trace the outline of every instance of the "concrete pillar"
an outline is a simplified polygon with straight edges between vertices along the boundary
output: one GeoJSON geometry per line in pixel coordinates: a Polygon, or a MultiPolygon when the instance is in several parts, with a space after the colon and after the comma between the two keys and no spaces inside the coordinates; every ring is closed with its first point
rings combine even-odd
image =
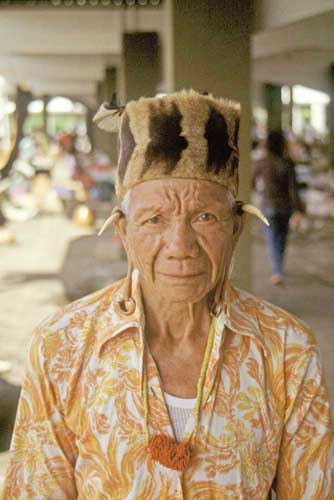
{"type": "MultiPolygon", "coordinates": [[[[117,164],[117,134],[111,134],[101,130],[97,126],[93,126],[92,129],[92,138],[91,136],[92,144],[94,149],[106,152],[110,157],[113,163],[117,164]]],[[[107,67],[105,73],[105,79],[97,84],[97,99],[98,107],[104,102],[110,102],[114,93],[118,91],[117,69],[114,67],[107,67]]]]}
{"type": "Polygon", "coordinates": [[[268,117],[267,128],[268,132],[275,130],[280,130],[282,127],[282,109],[281,90],[281,86],[270,84],[265,84],[265,96],[266,106],[268,117]]]}
{"type": "Polygon", "coordinates": [[[154,96],[158,92],[161,79],[161,65],[160,46],[158,34],[154,32],[143,32],[139,33],[125,33],[123,36],[123,87],[122,97],[125,102],[142,97],[140,96],[149,97],[154,96]]]}
{"type": "MultiPolygon", "coordinates": [[[[173,73],[168,80],[168,90],[178,90],[191,87],[199,91],[208,91],[217,96],[224,96],[241,102],[242,108],[242,118],[239,138],[240,154],[241,159],[239,168],[240,176],[240,185],[239,198],[245,201],[250,199],[251,171],[250,152],[251,98],[250,40],[251,4],[249,0],[222,1],[210,0],[170,0],[166,6],[166,16],[171,25],[172,33],[168,39],[170,46],[165,52],[171,59],[167,62],[173,73]]],[[[233,275],[233,281],[239,286],[250,289],[251,283],[251,256],[249,224],[248,224],[238,246],[233,275]]]]}
{"type": "Polygon", "coordinates": [[[330,89],[330,96],[331,100],[328,106],[328,117],[329,139],[329,161],[330,175],[334,175],[334,64],[332,64],[329,71],[330,89]]]}
{"type": "Polygon", "coordinates": [[[281,129],[286,133],[292,129],[293,121],[293,91],[291,86],[284,86],[284,98],[280,101],[282,102],[281,107],[281,129]]]}
{"type": "Polygon", "coordinates": [[[289,127],[292,132],[293,126],[293,113],[294,101],[293,90],[293,86],[289,86],[290,97],[289,110],[289,127]]]}
{"type": "Polygon", "coordinates": [[[50,100],[50,96],[46,95],[44,95],[42,96],[43,104],[43,131],[46,137],[48,137],[48,117],[47,106],[50,100]]]}

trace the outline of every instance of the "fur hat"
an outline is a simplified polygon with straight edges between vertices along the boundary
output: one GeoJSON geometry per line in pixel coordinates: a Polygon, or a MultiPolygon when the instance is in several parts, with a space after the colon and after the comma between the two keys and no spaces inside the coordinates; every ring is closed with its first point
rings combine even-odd
{"type": "Polygon", "coordinates": [[[112,109],[103,104],[93,119],[100,128],[109,131],[119,130],[119,141],[120,147],[117,174],[116,192],[121,200],[130,188],[139,183],[146,180],[167,178],[171,177],[208,180],[223,185],[236,197],[238,188],[238,135],[240,116],[240,105],[226,99],[200,94],[192,90],[179,92],[154,98],[142,98],[128,103],[125,108],[112,109]]]}

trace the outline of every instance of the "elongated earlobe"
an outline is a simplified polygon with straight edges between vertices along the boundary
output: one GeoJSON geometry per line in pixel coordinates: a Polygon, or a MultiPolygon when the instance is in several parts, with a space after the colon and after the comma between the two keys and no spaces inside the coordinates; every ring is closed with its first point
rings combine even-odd
{"type": "Polygon", "coordinates": [[[136,305],[135,301],[132,296],[132,279],[133,265],[127,249],[125,243],[125,216],[121,209],[116,206],[112,211],[110,217],[106,220],[98,234],[100,235],[113,223],[122,240],[127,256],[128,265],[128,269],[124,289],[123,297],[118,303],[119,309],[122,314],[127,315],[131,315],[135,311],[136,305]]]}
{"type": "Polygon", "coordinates": [[[128,268],[124,290],[123,297],[118,303],[120,311],[123,315],[130,315],[134,313],[136,307],[136,303],[132,295],[132,279],[133,265],[131,260],[128,255],[128,268]]]}

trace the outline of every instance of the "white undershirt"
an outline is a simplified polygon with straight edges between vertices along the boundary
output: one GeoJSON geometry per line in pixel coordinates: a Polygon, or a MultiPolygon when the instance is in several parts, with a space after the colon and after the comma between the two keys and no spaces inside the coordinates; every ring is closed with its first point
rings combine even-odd
{"type": "Polygon", "coordinates": [[[164,392],[164,395],[170,418],[173,428],[177,442],[181,442],[183,437],[184,432],[188,421],[192,414],[196,402],[196,398],[188,399],[190,398],[180,398],[176,397],[164,392]]]}

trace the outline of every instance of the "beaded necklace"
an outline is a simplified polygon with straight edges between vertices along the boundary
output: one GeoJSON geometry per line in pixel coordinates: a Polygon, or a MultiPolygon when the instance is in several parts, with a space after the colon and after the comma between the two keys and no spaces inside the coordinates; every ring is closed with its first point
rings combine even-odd
{"type": "Polygon", "coordinates": [[[211,324],[208,338],[203,361],[197,387],[197,393],[194,411],[194,429],[190,437],[185,441],[179,443],[174,439],[166,435],[157,435],[150,437],[149,426],[148,382],[147,375],[147,369],[145,365],[143,368],[143,394],[144,416],[148,442],[148,449],[153,459],[168,468],[180,471],[184,471],[188,464],[190,459],[192,449],[194,448],[199,426],[199,420],[203,394],[203,389],[207,370],[214,340],[215,328],[215,318],[213,318],[211,324]]]}

